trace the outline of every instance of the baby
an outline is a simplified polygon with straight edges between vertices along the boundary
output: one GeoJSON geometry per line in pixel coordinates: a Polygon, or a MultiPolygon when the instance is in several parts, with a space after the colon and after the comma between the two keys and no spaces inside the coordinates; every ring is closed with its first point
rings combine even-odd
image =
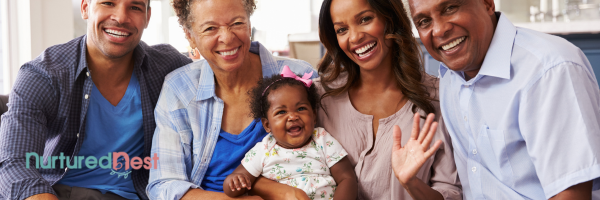
{"type": "Polygon", "coordinates": [[[310,79],[311,74],[306,74],[301,78],[297,76],[285,65],[282,74],[273,76],[260,81],[258,86],[251,91],[251,108],[252,116],[256,119],[261,119],[264,128],[269,134],[247,152],[240,165],[225,180],[223,184],[224,192],[231,197],[240,196],[250,189],[257,177],[261,175],[274,181],[301,189],[312,199],[346,199],[356,199],[357,191],[356,177],[346,152],[339,143],[322,128],[315,128],[316,120],[316,110],[319,99],[315,87],[310,79]]]}

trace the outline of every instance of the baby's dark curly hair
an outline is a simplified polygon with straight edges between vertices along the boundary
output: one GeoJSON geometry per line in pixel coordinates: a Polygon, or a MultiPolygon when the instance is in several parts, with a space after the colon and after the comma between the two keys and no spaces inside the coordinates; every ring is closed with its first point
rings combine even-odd
{"type": "MultiPolygon", "coordinates": [[[[270,102],[268,101],[268,97],[271,91],[277,90],[279,88],[283,86],[301,86],[302,88],[306,88],[303,82],[296,80],[292,78],[284,78],[279,73],[270,77],[264,78],[259,81],[257,86],[247,93],[250,95],[250,105],[251,111],[250,116],[256,119],[267,118],[267,112],[270,106],[270,102]]],[[[310,104],[312,108],[315,112],[319,105],[319,97],[315,86],[316,85],[312,84],[307,90],[307,97],[310,104]]]]}

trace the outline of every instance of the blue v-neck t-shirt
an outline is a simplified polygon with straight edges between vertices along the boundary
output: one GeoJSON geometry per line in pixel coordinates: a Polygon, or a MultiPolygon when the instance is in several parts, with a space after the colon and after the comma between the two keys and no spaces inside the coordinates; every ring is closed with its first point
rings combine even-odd
{"type": "MultiPolygon", "coordinates": [[[[104,98],[94,84],[92,89],[85,125],[86,130],[81,148],[78,155],[87,158],[92,156],[101,161],[100,157],[107,156],[113,152],[126,152],[129,157],[129,161],[136,156],[141,156],[143,152],[144,143],[142,111],[140,87],[138,80],[134,73],[131,78],[125,94],[117,105],[113,106],[108,100],[104,98]]],[[[134,188],[132,178],[132,168],[125,170],[124,166],[117,170],[113,170],[111,162],[110,168],[101,168],[100,163],[94,168],[88,168],[84,163],[80,169],[69,169],[68,173],[56,184],[61,184],[100,190],[102,193],[111,192],[128,199],[139,199],[134,188]]],[[[125,158],[121,156],[118,160],[122,167],[125,163],[125,158]]],[[[110,164],[105,158],[101,164],[105,166],[110,164]]]]}

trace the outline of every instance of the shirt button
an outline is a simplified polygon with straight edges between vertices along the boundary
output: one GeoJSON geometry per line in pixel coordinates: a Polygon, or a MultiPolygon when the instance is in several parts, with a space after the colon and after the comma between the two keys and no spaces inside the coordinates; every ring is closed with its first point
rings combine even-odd
{"type": "Polygon", "coordinates": [[[88,99],[89,97],[89,95],[87,93],[85,96],[85,99],[88,99]]]}
{"type": "Polygon", "coordinates": [[[476,172],[477,168],[476,170],[476,167],[472,167],[472,172],[476,172]]]}
{"type": "MultiPolygon", "coordinates": [[[[464,116],[464,120],[467,121],[467,116],[464,116]]],[[[86,98],[87,98],[87,97],[86,96],[86,98]]]]}
{"type": "Polygon", "coordinates": [[[474,148],[472,152],[475,156],[477,154],[477,150],[475,149],[474,148]]]}
{"type": "Polygon", "coordinates": [[[469,88],[469,85],[464,85],[465,88],[469,88]]]}
{"type": "Polygon", "coordinates": [[[79,133],[77,133],[77,137],[79,137],[79,133]]]}
{"type": "Polygon", "coordinates": [[[86,75],[89,76],[89,72],[86,72],[86,75]]]}

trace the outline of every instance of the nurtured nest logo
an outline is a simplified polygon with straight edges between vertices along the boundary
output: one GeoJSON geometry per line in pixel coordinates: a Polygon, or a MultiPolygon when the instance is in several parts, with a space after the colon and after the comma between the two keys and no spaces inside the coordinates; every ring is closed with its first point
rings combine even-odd
{"type": "Polygon", "coordinates": [[[82,163],[85,162],[85,167],[92,169],[99,167],[103,169],[109,169],[118,170],[123,168],[127,170],[131,167],[132,169],[137,170],[143,167],[147,170],[151,168],[157,169],[157,162],[159,158],[156,153],[151,157],[146,157],[143,159],[137,156],[130,159],[128,154],[124,152],[116,152],[108,153],[107,156],[103,156],[98,159],[94,156],[73,156],[75,157],[65,156],[61,151],[60,156],[51,156],[46,160],[40,160],[40,156],[34,152],[26,153],[26,167],[30,169],[30,161],[32,157],[35,158],[35,165],[36,169],[42,168],[43,169],[56,169],[57,160],[59,160],[59,168],[62,169],[66,167],[70,169],[81,169],[83,165],[82,163]],[[119,162],[117,158],[124,157],[124,162],[119,162]]]}

